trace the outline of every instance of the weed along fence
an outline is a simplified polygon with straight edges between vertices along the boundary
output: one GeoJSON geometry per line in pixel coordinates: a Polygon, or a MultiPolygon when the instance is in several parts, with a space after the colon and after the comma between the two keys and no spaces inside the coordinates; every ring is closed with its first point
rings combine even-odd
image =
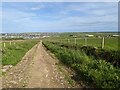
{"type": "Polygon", "coordinates": [[[104,38],[75,38],[63,39],[45,40],[49,43],[52,43],[53,45],[57,45],[61,47],[70,49],[75,50],[79,50],[84,52],[89,56],[91,56],[97,59],[102,59],[113,64],[115,66],[120,67],[120,54],[119,56],[120,51],[118,49],[118,39],[116,38],[106,38],[102,37],[104,38]]]}

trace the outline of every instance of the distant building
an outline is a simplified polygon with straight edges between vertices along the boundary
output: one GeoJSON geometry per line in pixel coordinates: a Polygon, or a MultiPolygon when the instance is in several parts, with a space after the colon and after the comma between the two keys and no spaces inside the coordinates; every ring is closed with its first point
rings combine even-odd
{"type": "Polygon", "coordinates": [[[119,37],[120,35],[113,35],[113,37],[119,37]]]}
{"type": "Polygon", "coordinates": [[[93,37],[95,35],[86,34],[87,37],[93,37]]]}
{"type": "Polygon", "coordinates": [[[42,38],[46,38],[51,36],[42,36],[42,38]]]}

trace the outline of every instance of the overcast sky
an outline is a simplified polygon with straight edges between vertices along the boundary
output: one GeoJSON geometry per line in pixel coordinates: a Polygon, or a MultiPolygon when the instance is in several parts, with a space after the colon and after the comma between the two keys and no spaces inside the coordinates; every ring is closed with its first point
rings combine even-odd
{"type": "Polygon", "coordinates": [[[2,32],[89,32],[87,31],[91,32],[96,31],[96,32],[101,31],[118,31],[118,3],[116,2],[92,2],[65,2],[30,2],[15,2],[4,2],[2,5],[2,12],[0,12],[0,14],[2,13],[2,22],[2,32]]]}

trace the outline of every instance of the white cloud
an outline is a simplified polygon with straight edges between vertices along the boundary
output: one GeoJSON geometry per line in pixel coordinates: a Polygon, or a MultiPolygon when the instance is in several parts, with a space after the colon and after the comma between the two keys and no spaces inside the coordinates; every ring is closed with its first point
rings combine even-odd
{"type": "Polygon", "coordinates": [[[42,4],[37,6],[31,7],[31,10],[39,10],[44,8],[45,6],[42,4]]]}
{"type": "MultiPolygon", "coordinates": [[[[99,5],[99,7],[96,6],[98,5],[94,5],[91,9],[87,4],[84,4],[82,7],[78,5],[64,6],[61,10],[60,8],[59,13],[54,12],[54,16],[53,14],[48,14],[46,15],[45,13],[40,15],[39,13],[31,12],[19,11],[16,9],[5,9],[5,11],[3,11],[4,29],[4,30],[6,29],[17,30],[17,28],[19,32],[20,28],[22,30],[54,30],[52,31],[60,29],[67,30],[77,30],[75,29],[84,30],[96,30],[98,29],[105,30],[106,28],[110,30],[112,29],[116,29],[118,21],[117,14],[115,11],[111,11],[116,9],[112,8],[108,8],[106,7],[111,7],[111,4],[110,6],[106,6],[104,7],[99,5]],[[81,14],[81,11],[85,13],[87,14],[84,16],[77,16],[75,15],[73,16],[69,13],[73,10],[74,12],[74,10],[80,12],[81,14]],[[87,16],[88,14],[92,14],[91,16],[87,16]]],[[[34,5],[31,7],[35,9],[32,10],[37,10],[45,7],[44,4],[41,8],[41,5],[39,6],[34,7],[34,5]]]]}

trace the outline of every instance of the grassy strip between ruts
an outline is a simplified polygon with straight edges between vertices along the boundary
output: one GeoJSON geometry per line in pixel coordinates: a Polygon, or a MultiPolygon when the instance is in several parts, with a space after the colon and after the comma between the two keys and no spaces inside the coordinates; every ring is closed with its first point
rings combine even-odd
{"type": "Polygon", "coordinates": [[[7,42],[5,47],[2,47],[2,63],[3,67],[5,65],[16,65],[22,58],[28,50],[32,48],[35,44],[37,44],[38,41],[32,40],[34,41],[31,40],[27,40],[29,41],[20,42],[16,42],[16,44],[9,45],[11,44],[8,43],[7,42]]]}
{"type": "Polygon", "coordinates": [[[76,50],[72,50],[68,48],[62,47],[59,46],[51,43],[45,42],[43,42],[44,46],[53,53],[54,53],[59,60],[69,67],[70,67],[76,71],[76,73],[86,81],[93,84],[97,87],[108,88],[120,88],[120,69],[115,67],[109,63],[103,60],[96,60],[88,56],[84,53],[80,51],[76,50]]]}

